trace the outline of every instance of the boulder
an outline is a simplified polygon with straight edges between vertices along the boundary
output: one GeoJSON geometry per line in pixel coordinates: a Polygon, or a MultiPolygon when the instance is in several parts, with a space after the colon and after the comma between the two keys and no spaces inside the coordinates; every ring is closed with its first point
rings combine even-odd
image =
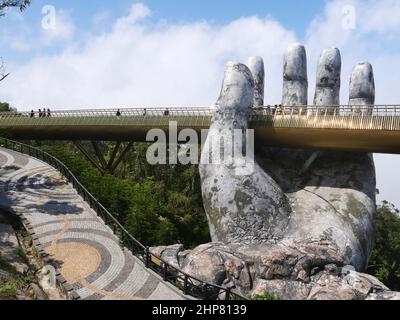
{"type": "Polygon", "coordinates": [[[19,273],[25,273],[29,268],[24,259],[19,255],[20,249],[18,239],[14,230],[11,225],[4,224],[0,224],[0,259],[6,263],[10,265],[19,273]]]}

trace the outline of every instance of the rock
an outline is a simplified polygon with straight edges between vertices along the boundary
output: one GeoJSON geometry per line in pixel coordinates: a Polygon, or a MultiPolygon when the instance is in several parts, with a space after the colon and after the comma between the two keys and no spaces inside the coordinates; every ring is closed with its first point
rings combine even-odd
{"type": "Polygon", "coordinates": [[[309,295],[307,299],[310,300],[356,300],[356,295],[353,290],[351,286],[343,282],[341,278],[331,275],[327,273],[322,273],[319,277],[318,281],[313,285],[309,295]]]}
{"type": "Polygon", "coordinates": [[[183,250],[184,249],[183,245],[177,244],[178,245],[155,247],[149,248],[150,253],[151,253],[160,258],[164,261],[173,266],[173,267],[180,268],[179,258],[180,259],[181,259],[179,255],[183,250]]]}
{"type": "Polygon", "coordinates": [[[25,296],[27,295],[21,294],[17,294],[15,298],[17,299],[15,300],[22,301],[29,301],[33,300],[32,298],[25,296]]]}
{"type": "Polygon", "coordinates": [[[227,277],[223,259],[217,250],[213,250],[212,246],[204,247],[200,246],[199,250],[195,250],[189,254],[183,263],[182,270],[187,273],[193,275],[206,282],[212,283],[218,285],[222,285],[226,278],[227,277]]]}
{"type": "Polygon", "coordinates": [[[383,292],[370,294],[366,300],[394,300],[399,301],[400,299],[400,292],[386,291],[383,292]]]}
{"type": "Polygon", "coordinates": [[[12,266],[19,273],[24,273],[28,271],[29,267],[25,262],[23,258],[19,254],[20,248],[18,240],[14,230],[11,225],[0,224],[0,258],[5,262],[12,266]]]}
{"type": "Polygon", "coordinates": [[[301,282],[295,281],[279,280],[281,279],[273,280],[263,280],[261,279],[257,281],[254,289],[251,293],[251,296],[258,295],[262,295],[268,293],[279,299],[290,300],[306,300],[309,294],[310,290],[310,286],[301,282]]]}
{"type": "Polygon", "coordinates": [[[31,283],[29,289],[32,290],[33,294],[33,298],[36,300],[49,300],[48,296],[46,294],[37,284],[33,283],[31,283]]]}
{"type": "Polygon", "coordinates": [[[185,256],[179,260],[179,266],[184,272],[204,281],[231,289],[235,292],[248,297],[268,293],[282,300],[355,300],[397,298],[398,296],[390,291],[385,285],[371,275],[356,272],[352,266],[343,266],[344,257],[340,256],[336,249],[326,244],[314,242],[306,243],[285,240],[285,241],[258,246],[238,245],[226,245],[222,243],[212,243],[201,245],[193,250],[182,251],[182,246],[176,246],[152,248],[152,252],[185,252],[185,256]]]}
{"type": "Polygon", "coordinates": [[[389,291],[390,289],[377,279],[371,275],[359,273],[354,271],[350,271],[345,275],[343,276],[343,280],[353,288],[358,296],[365,299],[369,293],[376,292],[389,291]]]}

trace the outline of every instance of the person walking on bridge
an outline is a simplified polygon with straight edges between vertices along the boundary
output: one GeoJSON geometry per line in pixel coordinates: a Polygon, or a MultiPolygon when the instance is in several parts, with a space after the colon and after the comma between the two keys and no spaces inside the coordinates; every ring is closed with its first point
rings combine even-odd
{"type": "Polygon", "coordinates": [[[35,117],[35,113],[33,109],[32,111],[31,109],[30,118],[34,118],[35,117]]]}
{"type": "Polygon", "coordinates": [[[121,111],[119,108],[116,113],[116,117],[117,115],[118,119],[121,115],[121,111]]]}
{"type": "Polygon", "coordinates": [[[39,108],[38,113],[39,118],[41,118],[43,116],[41,108],[40,110],[39,108]]]}
{"type": "Polygon", "coordinates": [[[51,117],[51,112],[49,108],[47,110],[47,117],[51,117]]]}

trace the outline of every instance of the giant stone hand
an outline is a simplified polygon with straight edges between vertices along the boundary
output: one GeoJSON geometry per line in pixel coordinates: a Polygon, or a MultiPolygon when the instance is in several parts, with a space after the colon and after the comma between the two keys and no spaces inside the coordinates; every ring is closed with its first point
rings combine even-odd
{"type": "MultiPolygon", "coordinates": [[[[268,147],[257,149],[254,166],[249,169],[243,161],[243,130],[249,128],[249,119],[253,106],[257,108],[263,105],[264,91],[264,64],[260,57],[252,57],[247,65],[235,62],[227,63],[222,89],[213,114],[211,127],[202,151],[200,169],[203,200],[213,242],[201,245],[192,250],[184,250],[182,245],[152,248],[151,252],[177,268],[204,281],[226,287],[244,295],[262,294],[266,291],[283,299],[400,299],[400,293],[393,293],[374,277],[354,271],[365,269],[372,249],[376,209],[375,198],[375,171],[372,155],[363,153],[293,150],[268,147]],[[216,154],[218,159],[224,161],[212,162],[216,154]]],[[[282,104],[288,106],[307,106],[308,86],[306,52],[303,46],[295,44],[288,48],[284,59],[283,92],[282,104]]],[[[327,107],[327,114],[337,113],[341,76],[341,59],[339,50],[332,48],[323,51],[318,62],[314,105],[327,107]]],[[[362,62],[355,67],[351,76],[349,106],[356,113],[373,109],[364,106],[374,104],[375,92],[373,71],[370,63],[362,62]]],[[[297,107],[299,113],[307,112],[304,107],[297,107]]]]}
{"type": "MultiPolygon", "coordinates": [[[[248,246],[252,248],[265,248],[274,243],[289,241],[324,244],[342,256],[345,264],[351,264],[358,270],[365,269],[372,249],[374,233],[374,220],[376,212],[375,195],[375,171],[372,155],[359,153],[327,152],[264,148],[256,154],[256,163],[251,174],[245,175],[237,174],[238,165],[234,160],[228,164],[209,164],[203,161],[209,158],[216,140],[234,135],[233,129],[247,129],[252,106],[263,105],[264,85],[264,67],[261,58],[249,59],[249,68],[243,64],[231,62],[227,64],[221,94],[216,105],[209,134],[203,149],[200,171],[204,204],[210,227],[213,242],[221,242],[230,246],[248,246]]],[[[287,106],[307,106],[308,87],[306,51],[302,45],[294,44],[288,48],[284,58],[283,91],[282,105],[287,106]]],[[[332,106],[328,111],[334,113],[334,106],[339,104],[341,73],[341,56],[337,48],[323,50],[318,62],[314,104],[320,106],[332,106]]],[[[373,105],[375,93],[373,72],[370,63],[362,62],[355,67],[351,76],[349,106],[373,105]]],[[[228,148],[236,147],[234,142],[223,147],[228,148]]]]}

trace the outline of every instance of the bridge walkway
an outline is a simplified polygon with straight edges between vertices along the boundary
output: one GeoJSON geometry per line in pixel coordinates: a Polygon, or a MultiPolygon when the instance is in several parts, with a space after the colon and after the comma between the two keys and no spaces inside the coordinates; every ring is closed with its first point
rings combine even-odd
{"type": "Polygon", "coordinates": [[[161,277],[146,268],[141,261],[119,245],[119,241],[112,231],[96,214],[59,172],[49,165],[41,161],[23,154],[6,149],[0,147],[0,206],[4,209],[19,215],[27,226],[32,235],[34,243],[39,252],[52,264],[56,266],[60,274],[57,278],[67,284],[63,287],[70,288],[73,297],[77,299],[96,300],[178,300],[187,298],[169,283],[163,282],[161,277]]]}

